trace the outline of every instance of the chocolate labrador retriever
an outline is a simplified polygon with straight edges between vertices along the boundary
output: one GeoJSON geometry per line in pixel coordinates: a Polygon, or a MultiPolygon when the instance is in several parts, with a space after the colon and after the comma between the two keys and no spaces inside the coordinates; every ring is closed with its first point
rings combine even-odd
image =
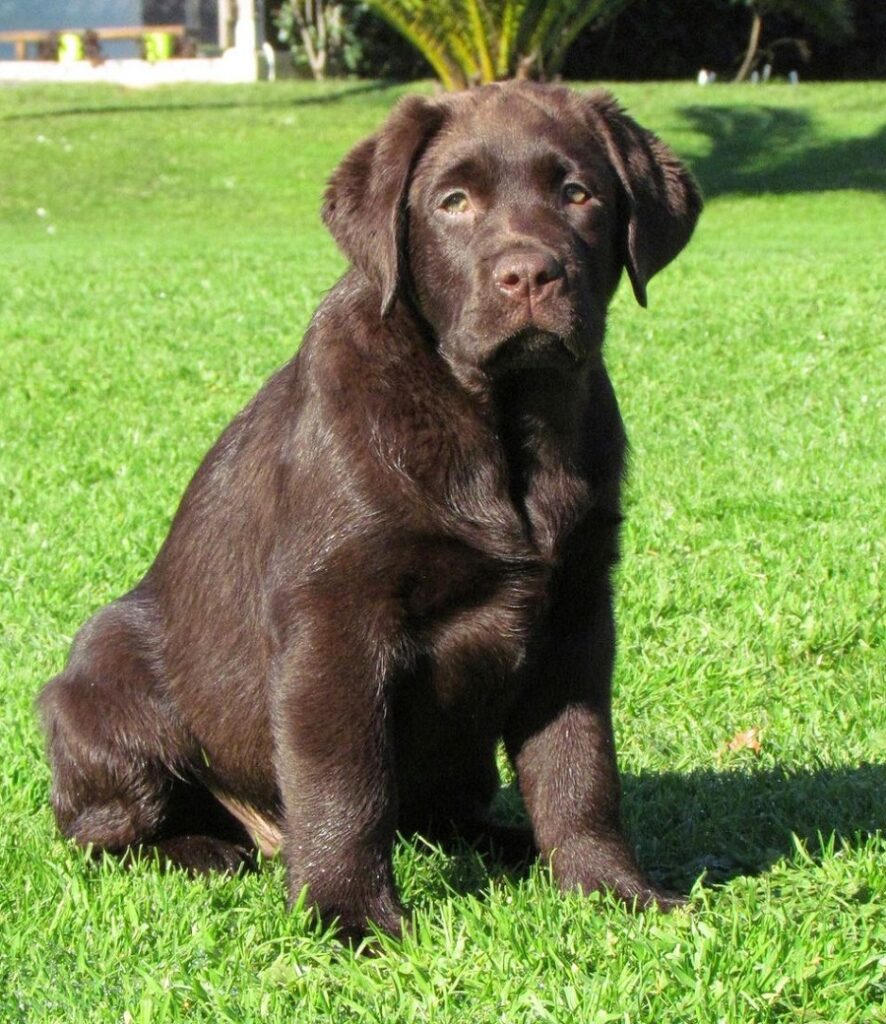
{"type": "Polygon", "coordinates": [[[62,833],[96,850],[151,849],[192,871],[237,867],[255,849],[283,851],[292,899],[306,886],[310,905],[352,937],[374,924],[396,934],[403,914],[391,871],[396,831],[495,836],[506,849],[521,836],[489,821],[500,739],[515,767],[536,846],[563,888],[610,889],[632,904],[668,903],[640,871],[622,832],[610,706],[614,635],[610,574],[617,557],[625,441],[619,411],[601,356],[607,306],[624,267],[641,305],[649,279],[680,251],[692,233],[702,202],[691,176],[660,141],[629,118],[608,95],[524,83],[491,86],[441,98],[407,97],[377,132],[350,151],[329,181],[323,220],[353,265],[321,303],[297,356],[276,373],[219,438],[190,483],[156,561],[133,590],[97,613],[79,632],[64,670],[39,697],[53,771],[52,804],[62,833]]]}

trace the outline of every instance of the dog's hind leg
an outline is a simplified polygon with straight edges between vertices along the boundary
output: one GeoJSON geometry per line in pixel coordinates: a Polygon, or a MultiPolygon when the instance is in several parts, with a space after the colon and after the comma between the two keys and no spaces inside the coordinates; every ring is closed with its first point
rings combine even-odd
{"type": "Polygon", "coordinates": [[[66,669],[46,685],[38,698],[52,771],[52,805],[61,832],[86,848],[120,854],[155,851],[161,858],[193,872],[234,869],[250,859],[247,834],[192,774],[200,749],[178,721],[163,685],[158,635],[150,596],[135,591],[103,609],[84,626],[75,640],[66,669]]]}

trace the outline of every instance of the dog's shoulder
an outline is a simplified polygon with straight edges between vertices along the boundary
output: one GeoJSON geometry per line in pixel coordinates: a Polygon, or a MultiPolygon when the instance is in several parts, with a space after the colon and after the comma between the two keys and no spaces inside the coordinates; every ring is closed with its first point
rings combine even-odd
{"type": "Polygon", "coordinates": [[[363,276],[351,270],[332,288],[315,314],[298,357],[305,395],[329,436],[349,445],[352,458],[365,451],[398,477],[407,477],[428,487],[451,462],[470,451],[475,459],[491,459],[495,442],[486,417],[452,375],[419,317],[404,303],[400,303],[386,316],[380,315],[375,295],[363,276]]]}

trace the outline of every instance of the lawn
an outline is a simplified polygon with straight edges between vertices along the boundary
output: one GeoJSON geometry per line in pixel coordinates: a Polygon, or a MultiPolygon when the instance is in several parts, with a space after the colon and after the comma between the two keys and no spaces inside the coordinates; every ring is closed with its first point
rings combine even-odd
{"type": "Polygon", "coordinates": [[[414,913],[414,933],[369,959],[342,950],[301,912],[285,913],[282,865],[271,861],[255,876],[195,881],[142,864],[127,872],[111,861],[95,867],[56,834],[48,806],[48,772],[31,702],[40,685],[62,667],[71,635],[93,610],[132,586],[154,557],[183,488],[215,435],[297,345],[315,304],[344,267],[317,216],[323,180],[345,149],[379,122],[402,89],[345,82],[128,92],[105,87],[0,89],[0,736],[0,1021],[44,1022],[428,1021],[433,1022],[798,1022],[825,1024],[886,1021],[886,722],[883,591],[886,476],[885,301],[886,84],[720,87],[644,84],[615,88],[638,119],[661,133],[694,166],[709,200],[693,244],[650,288],[650,310],[638,308],[624,283],[613,306],[606,352],[634,448],[619,593],[620,643],[615,704],[626,819],[641,862],[661,882],[691,894],[688,911],[633,916],[610,899],[559,895],[543,866],[516,878],[465,849],[452,855],[405,840],[396,849],[397,878],[414,913]]]}

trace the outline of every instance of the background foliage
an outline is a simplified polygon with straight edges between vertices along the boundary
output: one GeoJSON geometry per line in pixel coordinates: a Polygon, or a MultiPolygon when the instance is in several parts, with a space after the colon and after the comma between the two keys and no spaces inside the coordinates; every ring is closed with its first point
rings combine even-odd
{"type": "MultiPolygon", "coordinates": [[[[368,3],[363,0],[341,0],[334,4],[324,4],[340,9],[341,32],[338,40],[334,40],[330,50],[331,74],[353,74],[359,77],[404,80],[426,78],[433,74],[431,67],[418,51],[396,30],[372,11],[368,3]]],[[[290,1],[267,5],[266,35],[278,45],[290,48],[293,52],[296,68],[307,74],[308,62],[298,34],[294,28],[290,1]]]]}
{"type": "MultiPolygon", "coordinates": [[[[731,78],[738,68],[748,37],[748,15],[731,0],[631,0],[611,22],[582,31],[565,55],[561,71],[567,79],[587,80],[597,78],[624,80],[657,79],[693,79],[701,67],[716,70],[722,80],[731,78]]],[[[780,39],[801,39],[810,44],[805,57],[795,45],[785,45],[763,56],[774,63],[776,72],[783,76],[791,69],[798,69],[802,79],[861,79],[886,77],[886,5],[880,0],[848,0],[855,32],[846,40],[812,35],[801,21],[784,12],[767,17],[765,43],[780,39]]],[[[354,22],[359,57],[348,69],[363,77],[425,78],[431,70],[406,40],[358,0],[342,0],[343,7],[354,12],[346,18],[354,22]]],[[[269,4],[269,38],[277,38],[272,19],[280,3],[269,4]]]]}
{"type": "Polygon", "coordinates": [[[568,49],[586,26],[606,24],[629,0],[369,0],[370,7],[391,24],[423,54],[447,90],[514,77],[550,78],[559,72],[568,49]]]}
{"type": "MultiPolygon", "coordinates": [[[[767,23],[774,17],[785,15],[798,22],[801,32],[812,32],[816,37],[838,41],[843,40],[852,34],[852,25],[849,0],[732,0],[737,5],[745,8],[749,15],[750,30],[744,56],[733,81],[745,81],[761,60],[766,60],[765,51],[767,45],[771,51],[770,61],[775,60],[778,45],[787,45],[795,48],[802,59],[808,59],[809,47],[804,37],[774,38],[766,34],[767,23]]],[[[764,81],[768,75],[768,71],[764,70],[764,81]]]]}

